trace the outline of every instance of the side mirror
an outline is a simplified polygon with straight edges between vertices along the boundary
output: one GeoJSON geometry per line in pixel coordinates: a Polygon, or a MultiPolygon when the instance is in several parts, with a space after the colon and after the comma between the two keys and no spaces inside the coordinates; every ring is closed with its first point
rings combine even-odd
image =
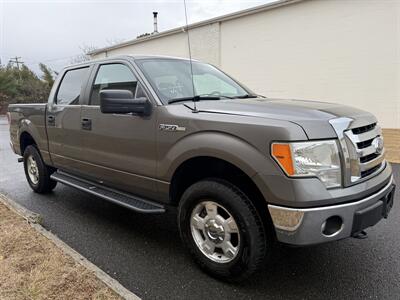
{"type": "Polygon", "coordinates": [[[136,115],[140,115],[147,116],[151,114],[151,104],[146,97],[137,98],[133,98],[132,92],[128,90],[101,90],[100,93],[100,109],[102,113],[108,113],[125,114],[132,113],[136,115]]]}

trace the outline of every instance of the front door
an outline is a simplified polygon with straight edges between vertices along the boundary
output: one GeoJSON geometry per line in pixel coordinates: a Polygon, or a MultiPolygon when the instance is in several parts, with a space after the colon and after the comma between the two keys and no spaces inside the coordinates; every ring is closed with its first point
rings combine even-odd
{"type": "Polygon", "coordinates": [[[91,88],[88,104],[83,106],[81,116],[82,121],[87,123],[86,128],[82,127],[82,135],[84,146],[85,164],[85,172],[93,179],[106,185],[127,191],[140,196],[151,197],[156,197],[156,185],[154,180],[156,169],[156,112],[147,117],[137,116],[130,114],[103,114],[100,110],[99,92],[104,89],[117,89],[130,90],[136,98],[145,96],[143,91],[129,65],[122,63],[107,63],[99,66],[91,88]]]}

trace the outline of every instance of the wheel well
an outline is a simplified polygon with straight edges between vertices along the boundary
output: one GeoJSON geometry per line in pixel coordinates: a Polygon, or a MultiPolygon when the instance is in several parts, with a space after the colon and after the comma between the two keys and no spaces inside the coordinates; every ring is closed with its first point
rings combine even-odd
{"type": "Polygon", "coordinates": [[[246,194],[255,206],[263,220],[269,224],[271,221],[269,216],[267,203],[259,189],[250,177],[240,169],[234,165],[221,159],[210,157],[197,157],[188,160],[181,164],[175,172],[171,181],[170,192],[170,196],[173,205],[178,205],[181,197],[185,190],[191,185],[200,180],[211,177],[225,180],[233,184],[246,194]]]}
{"type": "Polygon", "coordinates": [[[27,146],[32,145],[36,145],[36,143],[32,136],[28,133],[27,132],[23,132],[20,137],[20,145],[21,155],[23,155],[25,150],[27,146]]]}

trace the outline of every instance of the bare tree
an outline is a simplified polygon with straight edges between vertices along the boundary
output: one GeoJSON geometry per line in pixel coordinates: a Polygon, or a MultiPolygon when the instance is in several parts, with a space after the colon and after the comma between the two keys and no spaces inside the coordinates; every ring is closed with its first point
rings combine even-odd
{"type": "Polygon", "coordinates": [[[107,39],[106,42],[108,46],[112,46],[123,43],[124,41],[124,39],[114,38],[112,39],[107,39]]]}
{"type": "Polygon", "coordinates": [[[87,61],[91,59],[90,55],[88,53],[97,49],[98,48],[94,46],[84,45],[79,47],[82,51],[82,54],[77,55],[72,58],[71,57],[70,63],[73,64],[79,63],[87,61]]]}

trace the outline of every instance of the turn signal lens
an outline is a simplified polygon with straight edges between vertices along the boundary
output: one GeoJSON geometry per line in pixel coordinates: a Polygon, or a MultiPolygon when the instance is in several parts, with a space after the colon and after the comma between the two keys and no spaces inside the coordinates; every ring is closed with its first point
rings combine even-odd
{"type": "Polygon", "coordinates": [[[292,156],[291,150],[289,144],[282,144],[274,143],[276,144],[272,144],[272,155],[279,163],[288,175],[294,175],[294,170],[292,156]]]}

